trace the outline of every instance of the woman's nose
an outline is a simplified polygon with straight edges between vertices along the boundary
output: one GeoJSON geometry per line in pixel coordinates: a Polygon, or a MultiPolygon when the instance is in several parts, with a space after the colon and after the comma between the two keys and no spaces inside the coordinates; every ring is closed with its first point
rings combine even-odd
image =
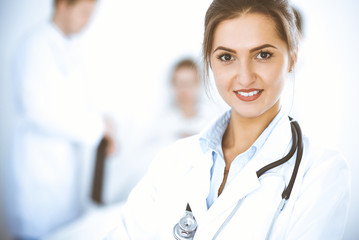
{"type": "Polygon", "coordinates": [[[239,61],[239,63],[237,67],[237,81],[244,87],[250,87],[251,85],[255,80],[255,74],[253,70],[253,66],[251,66],[250,62],[246,61],[239,61]]]}

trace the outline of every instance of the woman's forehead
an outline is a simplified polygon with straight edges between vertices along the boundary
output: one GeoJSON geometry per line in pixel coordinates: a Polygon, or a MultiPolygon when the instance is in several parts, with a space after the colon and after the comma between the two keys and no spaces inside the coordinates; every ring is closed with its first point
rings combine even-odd
{"type": "Polygon", "coordinates": [[[270,17],[263,14],[257,13],[247,13],[232,19],[225,20],[219,23],[215,30],[214,35],[213,49],[214,48],[219,45],[225,45],[225,47],[235,48],[250,48],[255,47],[259,45],[271,43],[274,44],[286,44],[280,37],[277,31],[275,21],[270,17]]]}

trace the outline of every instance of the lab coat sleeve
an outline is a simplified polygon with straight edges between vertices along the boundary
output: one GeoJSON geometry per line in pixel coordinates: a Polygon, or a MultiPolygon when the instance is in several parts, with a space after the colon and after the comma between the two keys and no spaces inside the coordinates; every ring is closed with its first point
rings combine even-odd
{"type": "Polygon", "coordinates": [[[83,100],[78,91],[84,90],[76,88],[75,83],[71,83],[77,76],[61,72],[58,61],[49,44],[41,39],[29,39],[29,40],[21,45],[15,59],[13,69],[15,88],[17,98],[17,102],[24,121],[28,122],[31,126],[47,134],[60,136],[75,142],[79,142],[91,145],[97,144],[101,137],[104,131],[104,123],[102,117],[97,113],[88,108],[84,107],[83,100]]]}
{"type": "Polygon", "coordinates": [[[161,150],[152,162],[145,176],[135,187],[130,194],[128,200],[122,210],[122,221],[117,229],[113,232],[111,240],[129,239],[134,240],[140,240],[144,239],[149,240],[168,239],[172,239],[172,229],[174,225],[174,218],[176,222],[182,215],[186,205],[183,203],[183,208],[173,209],[173,203],[179,200],[182,205],[181,198],[175,195],[177,191],[173,191],[179,183],[183,177],[183,173],[186,172],[188,165],[182,163],[185,161],[179,161],[180,156],[176,143],[161,150]],[[129,238],[124,238],[126,232],[129,238]],[[164,199],[169,201],[163,201],[164,199]],[[123,238],[117,237],[122,236],[123,238]]]}
{"type": "Polygon", "coordinates": [[[345,160],[336,152],[324,151],[319,154],[315,154],[311,156],[313,160],[312,164],[305,173],[298,197],[295,203],[288,233],[286,239],[300,240],[304,239],[312,240],[331,239],[336,240],[342,239],[344,231],[348,211],[350,194],[349,171],[345,160]]]}
{"type": "Polygon", "coordinates": [[[150,240],[160,239],[157,226],[158,220],[157,218],[159,215],[157,211],[160,207],[157,202],[158,187],[159,183],[157,182],[167,178],[161,172],[166,171],[163,169],[168,169],[165,165],[164,149],[156,157],[150,166],[146,174],[131,192],[127,201],[122,210],[122,221],[116,229],[109,235],[107,239],[116,240],[124,239],[139,240],[143,239],[150,240]]]}
{"type": "Polygon", "coordinates": [[[128,240],[152,239],[154,240],[159,238],[156,235],[155,227],[154,223],[156,222],[155,215],[156,217],[154,194],[155,196],[155,188],[151,185],[151,181],[149,176],[145,176],[133,190],[130,195],[128,200],[125,205],[122,211],[121,221],[115,229],[107,236],[106,240],[128,240]]]}
{"type": "Polygon", "coordinates": [[[124,224],[123,219],[120,224],[108,234],[105,238],[105,240],[131,240],[127,232],[127,230],[124,224]]]}

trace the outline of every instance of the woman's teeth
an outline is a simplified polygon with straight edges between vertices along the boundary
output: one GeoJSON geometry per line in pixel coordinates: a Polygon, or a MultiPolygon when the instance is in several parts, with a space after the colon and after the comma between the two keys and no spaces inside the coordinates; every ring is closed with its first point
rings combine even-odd
{"type": "Polygon", "coordinates": [[[242,92],[238,91],[237,93],[241,95],[242,96],[246,97],[255,95],[259,93],[260,91],[245,92],[242,92]]]}

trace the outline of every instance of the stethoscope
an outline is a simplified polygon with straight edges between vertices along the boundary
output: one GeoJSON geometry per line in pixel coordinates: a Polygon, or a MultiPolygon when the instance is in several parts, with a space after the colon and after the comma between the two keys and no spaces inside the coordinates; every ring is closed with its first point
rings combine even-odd
{"type": "MultiPolygon", "coordinates": [[[[292,191],[302,157],[303,151],[303,146],[302,133],[299,124],[290,117],[289,118],[291,124],[292,140],[292,145],[290,150],[287,155],[282,158],[267,165],[257,171],[257,176],[258,178],[263,175],[267,171],[283,164],[289,160],[294,154],[297,150],[296,160],[294,168],[288,185],[282,193],[282,200],[278,206],[273,218],[265,239],[268,240],[271,235],[273,227],[280,213],[283,209],[286,203],[289,198],[292,191]]],[[[184,215],[177,224],[173,227],[173,232],[175,239],[180,240],[191,240],[194,236],[198,226],[190,208],[189,204],[187,204],[186,210],[184,215]]],[[[235,214],[241,205],[243,199],[240,199],[232,211],[225,220],[217,231],[212,240],[215,240],[219,235],[235,214]]]]}

